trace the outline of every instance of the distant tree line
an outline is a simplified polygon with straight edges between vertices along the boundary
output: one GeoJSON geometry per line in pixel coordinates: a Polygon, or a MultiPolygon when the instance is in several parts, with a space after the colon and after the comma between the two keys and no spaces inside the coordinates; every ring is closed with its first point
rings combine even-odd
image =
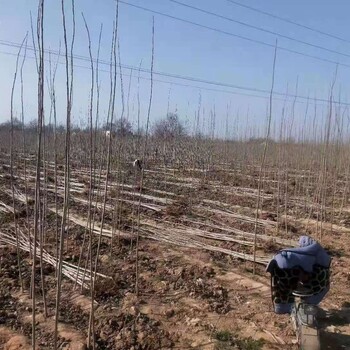
{"type": "MultiPolygon", "coordinates": [[[[172,139],[186,136],[187,134],[184,126],[177,113],[168,113],[165,117],[155,122],[151,129],[151,135],[160,139],[172,139]]],[[[125,118],[121,118],[113,123],[104,123],[102,126],[98,127],[98,131],[110,131],[120,137],[126,137],[144,133],[142,130],[134,130],[130,121],[125,118]]],[[[10,131],[12,126],[14,131],[21,131],[23,130],[32,132],[36,132],[37,128],[37,121],[34,120],[24,124],[18,119],[14,118],[11,125],[11,121],[7,121],[0,124],[0,131],[10,131]]],[[[77,125],[72,125],[71,132],[86,132],[90,130],[86,127],[81,127],[77,125]]],[[[43,126],[44,132],[54,132],[54,124],[48,124],[43,126]]],[[[65,126],[60,124],[56,126],[56,132],[60,133],[65,132],[65,126]]]]}

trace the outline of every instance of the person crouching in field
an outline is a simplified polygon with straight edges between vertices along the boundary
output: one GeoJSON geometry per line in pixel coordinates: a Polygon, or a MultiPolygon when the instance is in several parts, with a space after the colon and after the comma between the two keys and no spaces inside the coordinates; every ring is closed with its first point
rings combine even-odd
{"type": "Polygon", "coordinates": [[[268,265],[266,271],[271,274],[271,289],[272,299],[274,306],[274,311],[278,314],[291,313],[294,302],[294,298],[293,291],[301,287],[311,292],[312,295],[304,298],[305,303],[316,305],[321,302],[329,290],[330,286],[330,268],[331,258],[322,246],[318,242],[307,236],[301,236],[299,240],[299,248],[284,249],[278,252],[273,258],[268,265]]]}

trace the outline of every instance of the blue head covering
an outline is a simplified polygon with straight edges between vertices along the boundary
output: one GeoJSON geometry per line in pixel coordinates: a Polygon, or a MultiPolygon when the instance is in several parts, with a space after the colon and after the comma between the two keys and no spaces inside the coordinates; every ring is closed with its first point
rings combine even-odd
{"type": "Polygon", "coordinates": [[[329,267],[331,261],[330,257],[321,245],[310,237],[306,236],[301,236],[299,240],[299,247],[297,248],[284,249],[274,256],[274,257],[270,262],[267,267],[267,271],[270,272],[272,271],[274,265],[277,264],[279,268],[284,269],[290,269],[296,267],[300,267],[306,272],[312,272],[315,264],[325,267],[329,267]]]}

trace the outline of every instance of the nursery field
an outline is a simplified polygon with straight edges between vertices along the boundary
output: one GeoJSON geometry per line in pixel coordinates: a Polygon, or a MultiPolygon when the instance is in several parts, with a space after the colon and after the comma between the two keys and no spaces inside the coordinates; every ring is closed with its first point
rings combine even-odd
{"type": "Polygon", "coordinates": [[[333,257],[331,290],[321,305],[325,312],[321,318],[324,349],[343,349],[350,344],[350,275],[349,271],[350,211],[347,195],[348,178],[346,174],[329,172],[325,180],[320,173],[299,168],[287,169],[282,166],[267,167],[263,174],[263,186],[259,188],[259,166],[237,161],[233,164],[216,162],[200,168],[181,158],[169,165],[152,156],[142,173],[132,165],[133,159],[111,165],[108,173],[102,166],[91,172],[78,155],[69,168],[69,209],[64,212],[65,182],[65,166],[59,162],[42,161],[40,181],[36,177],[35,157],[15,153],[11,163],[9,153],[1,153],[0,191],[0,310],[0,347],[7,349],[30,349],[34,319],[37,349],[53,349],[56,302],[59,299],[58,344],[60,349],[85,349],[89,347],[101,349],[296,349],[294,332],[289,316],[275,315],[272,309],[269,276],[265,271],[266,263],[279,248],[295,246],[300,235],[307,234],[320,241],[333,257]],[[40,187],[40,205],[35,205],[36,185],[40,187]],[[320,191],[323,181],[329,181],[326,192],[320,191]],[[66,215],[66,225],[61,229],[62,215],[66,215]],[[256,212],[258,195],[261,209],[256,212]]]}

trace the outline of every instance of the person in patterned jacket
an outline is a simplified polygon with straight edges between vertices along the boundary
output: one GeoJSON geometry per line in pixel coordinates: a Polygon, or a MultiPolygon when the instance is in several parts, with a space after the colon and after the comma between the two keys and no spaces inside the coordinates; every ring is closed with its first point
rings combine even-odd
{"type": "Polygon", "coordinates": [[[312,295],[304,298],[305,303],[316,305],[321,302],[329,290],[330,286],[330,268],[331,258],[324,248],[318,242],[307,236],[301,236],[299,240],[299,248],[284,249],[278,252],[269,263],[266,270],[271,274],[271,290],[275,313],[280,314],[291,313],[294,302],[294,298],[293,291],[301,287],[311,292],[312,295]]]}

